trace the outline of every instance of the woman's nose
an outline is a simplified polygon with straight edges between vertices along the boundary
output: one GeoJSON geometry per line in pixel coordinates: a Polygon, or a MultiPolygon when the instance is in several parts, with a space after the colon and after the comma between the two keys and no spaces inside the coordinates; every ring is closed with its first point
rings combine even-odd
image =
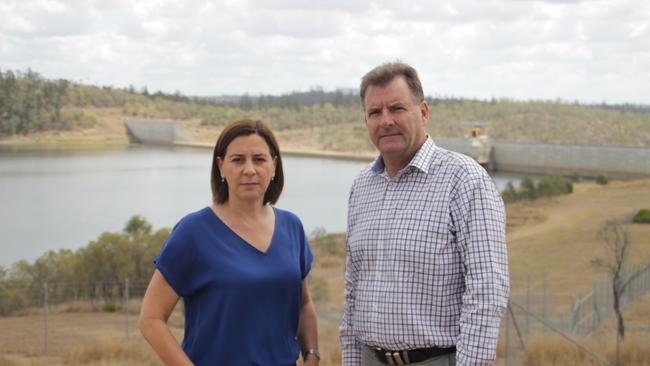
{"type": "Polygon", "coordinates": [[[244,165],[244,174],[248,175],[252,175],[256,173],[255,172],[254,166],[252,160],[247,160],[244,165]]]}

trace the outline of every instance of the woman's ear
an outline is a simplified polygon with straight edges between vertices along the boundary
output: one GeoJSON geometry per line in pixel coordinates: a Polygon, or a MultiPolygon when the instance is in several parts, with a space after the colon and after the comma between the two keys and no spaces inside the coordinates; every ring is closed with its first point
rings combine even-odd
{"type": "Polygon", "coordinates": [[[223,169],[222,168],[223,164],[223,160],[219,157],[216,158],[216,159],[220,177],[215,177],[223,181],[224,178],[222,173],[223,169]]]}

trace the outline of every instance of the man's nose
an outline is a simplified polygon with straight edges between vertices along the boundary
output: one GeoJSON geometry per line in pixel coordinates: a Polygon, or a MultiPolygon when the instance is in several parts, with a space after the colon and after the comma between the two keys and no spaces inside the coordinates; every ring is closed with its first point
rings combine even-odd
{"type": "Polygon", "coordinates": [[[380,126],[384,128],[389,128],[393,126],[394,124],[394,120],[392,115],[388,109],[384,108],[381,113],[381,115],[380,126]]]}

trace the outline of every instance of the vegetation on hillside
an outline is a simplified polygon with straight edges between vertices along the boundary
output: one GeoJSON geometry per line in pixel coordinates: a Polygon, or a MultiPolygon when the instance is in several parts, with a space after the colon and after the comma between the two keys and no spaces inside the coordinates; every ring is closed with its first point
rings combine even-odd
{"type": "Polygon", "coordinates": [[[86,115],[81,109],[70,108],[69,97],[72,90],[70,82],[63,80],[48,81],[42,78],[37,74],[29,70],[25,73],[15,73],[11,71],[4,72],[0,71],[0,135],[7,134],[26,134],[31,132],[51,130],[68,130],[76,128],[85,128],[93,126],[96,122],[94,117],[86,115]]]}
{"type": "Polygon", "coordinates": [[[633,222],[638,223],[649,223],[650,225],[650,209],[641,209],[634,215],[633,220],[633,222]]]}
{"type": "Polygon", "coordinates": [[[46,283],[50,284],[49,292],[52,299],[63,301],[86,299],[103,298],[106,303],[111,303],[121,298],[123,285],[127,279],[134,285],[130,295],[139,296],[155,270],[151,262],[160,251],[169,234],[169,229],[160,229],[154,232],[150,224],[141,216],[133,216],[126,224],[123,232],[104,232],[95,240],[77,250],[61,249],[57,251],[48,251],[32,263],[22,260],[15,263],[8,269],[0,268],[0,315],[5,315],[13,311],[41,304],[43,289],[46,283]]]}
{"type": "Polygon", "coordinates": [[[555,196],[559,195],[568,194],[573,192],[573,182],[560,176],[544,176],[536,182],[531,177],[527,176],[522,180],[518,189],[513,186],[512,182],[508,182],[505,190],[501,192],[502,197],[505,203],[516,202],[522,200],[534,200],[538,198],[555,196]]]}
{"type": "MultiPolygon", "coordinates": [[[[25,260],[20,260],[7,269],[0,266],[0,316],[7,315],[17,310],[40,305],[45,284],[49,286],[48,291],[51,303],[79,300],[104,300],[97,308],[110,312],[118,310],[116,305],[123,297],[127,278],[129,282],[129,293],[132,298],[141,297],[154,271],[152,262],[161,250],[170,232],[166,227],[153,232],[151,224],[143,217],[136,215],[128,220],[122,232],[105,232],[85,246],[76,250],[62,249],[55,251],[49,250],[31,263],[25,260]]],[[[320,268],[329,257],[343,258],[345,254],[345,234],[328,234],[322,228],[312,232],[311,245],[315,254],[314,267],[320,268]]],[[[329,299],[330,295],[327,282],[319,270],[313,270],[310,276],[310,286],[314,300],[320,303],[329,299]]]]}
{"type": "MultiPolygon", "coordinates": [[[[95,123],[92,109],[103,108],[116,108],[126,117],[135,117],[199,121],[203,127],[219,127],[234,120],[247,117],[264,119],[277,131],[310,129],[319,136],[323,149],[340,150],[362,150],[371,148],[362,127],[363,113],[358,95],[354,92],[340,90],[329,92],[316,88],[306,92],[294,92],[277,96],[272,95],[207,97],[187,97],[178,92],[171,94],[160,92],[150,93],[146,87],[140,89],[87,86],[64,80],[48,80],[31,71],[25,73],[0,70],[0,135],[23,134],[39,131],[87,128],[95,123]]],[[[461,137],[464,133],[463,127],[466,122],[483,121],[488,124],[490,134],[495,140],[532,143],[650,146],[650,105],[585,105],[563,101],[518,101],[507,99],[482,100],[439,97],[427,97],[430,107],[429,131],[434,137],[461,137]]]]}

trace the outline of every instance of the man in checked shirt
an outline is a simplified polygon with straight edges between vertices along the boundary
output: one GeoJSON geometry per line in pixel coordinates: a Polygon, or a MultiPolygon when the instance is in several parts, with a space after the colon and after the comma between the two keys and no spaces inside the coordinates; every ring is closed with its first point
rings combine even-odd
{"type": "Polygon", "coordinates": [[[360,92],[370,139],[380,152],[380,156],[359,174],[353,184],[349,198],[345,287],[345,308],[340,330],[344,366],[373,365],[488,365],[495,362],[500,319],[507,305],[509,293],[509,282],[503,202],[491,179],[484,169],[469,157],[437,147],[425,131],[430,113],[416,70],[406,64],[396,62],[380,65],[362,77],[360,92]]]}

